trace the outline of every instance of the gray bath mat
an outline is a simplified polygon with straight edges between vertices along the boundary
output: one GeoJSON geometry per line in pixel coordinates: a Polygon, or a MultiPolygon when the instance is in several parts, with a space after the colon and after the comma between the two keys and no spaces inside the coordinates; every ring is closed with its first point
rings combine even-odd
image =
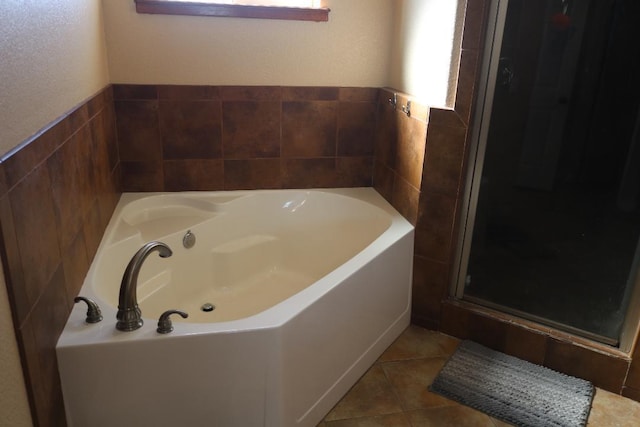
{"type": "Polygon", "coordinates": [[[517,426],[530,427],[585,427],[590,410],[594,392],[594,387],[590,382],[553,371],[549,369],[490,349],[471,341],[463,341],[455,353],[447,362],[430,387],[431,391],[479,410],[489,415],[517,426]]]}

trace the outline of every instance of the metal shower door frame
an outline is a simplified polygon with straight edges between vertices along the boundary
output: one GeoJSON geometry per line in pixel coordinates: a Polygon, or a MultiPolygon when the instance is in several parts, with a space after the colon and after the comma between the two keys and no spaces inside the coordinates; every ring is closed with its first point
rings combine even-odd
{"type": "Polygon", "coordinates": [[[472,129],[469,159],[469,170],[466,177],[464,195],[462,202],[462,222],[458,237],[458,242],[454,265],[454,278],[450,293],[460,300],[463,296],[472,242],[472,236],[474,227],[484,161],[495,91],[499,69],[499,61],[509,0],[491,0],[486,35],[480,73],[482,77],[479,83],[476,110],[472,129]]]}

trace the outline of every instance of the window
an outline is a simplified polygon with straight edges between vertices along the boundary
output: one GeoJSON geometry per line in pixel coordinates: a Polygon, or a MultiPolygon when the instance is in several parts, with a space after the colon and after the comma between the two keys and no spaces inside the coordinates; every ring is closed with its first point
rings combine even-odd
{"type": "Polygon", "coordinates": [[[135,0],[137,13],[207,16],[294,20],[315,21],[328,21],[328,14],[330,10],[321,6],[321,0],[135,0]]]}
{"type": "MultiPolygon", "coordinates": [[[[232,4],[248,6],[268,6],[275,7],[310,8],[320,8],[320,0],[205,0],[199,2],[203,3],[226,4],[232,4]]],[[[178,1],[187,1],[191,2],[194,0],[175,0],[178,1]]]]}

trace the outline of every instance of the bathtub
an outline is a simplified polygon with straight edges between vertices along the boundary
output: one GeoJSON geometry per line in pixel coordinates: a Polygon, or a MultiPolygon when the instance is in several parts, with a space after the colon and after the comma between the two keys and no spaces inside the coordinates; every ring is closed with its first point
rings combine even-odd
{"type": "Polygon", "coordinates": [[[344,189],[235,191],[231,192],[124,193],[115,210],[79,294],[99,303],[104,320],[93,324],[85,323],[86,305],[75,304],[56,348],[67,419],[70,426],[315,426],[409,324],[414,228],[371,188],[344,189]],[[130,259],[142,245],[152,240],[165,242],[174,253],[167,259],[153,253],[145,260],[138,279],[137,296],[144,323],[140,329],[126,333],[115,329],[120,281],[130,259]],[[156,331],[159,315],[170,308],[188,312],[189,318],[172,316],[174,331],[164,335],[156,331]],[[192,248],[184,242],[187,232],[196,238],[192,248]],[[216,308],[204,312],[205,303],[216,308]]]}

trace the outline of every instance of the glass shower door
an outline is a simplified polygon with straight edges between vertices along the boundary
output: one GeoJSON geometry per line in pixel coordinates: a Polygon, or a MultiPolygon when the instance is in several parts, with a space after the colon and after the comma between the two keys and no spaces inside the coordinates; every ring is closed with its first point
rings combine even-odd
{"type": "Polygon", "coordinates": [[[560,328],[613,345],[618,343],[635,281],[637,267],[633,261],[640,234],[640,85],[633,76],[640,68],[640,48],[632,44],[640,38],[640,31],[633,22],[640,14],[639,2],[632,0],[512,0],[494,2],[496,28],[488,42],[486,94],[481,101],[477,150],[474,154],[475,172],[469,186],[468,214],[458,277],[458,295],[467,300],[560,328]]]}

